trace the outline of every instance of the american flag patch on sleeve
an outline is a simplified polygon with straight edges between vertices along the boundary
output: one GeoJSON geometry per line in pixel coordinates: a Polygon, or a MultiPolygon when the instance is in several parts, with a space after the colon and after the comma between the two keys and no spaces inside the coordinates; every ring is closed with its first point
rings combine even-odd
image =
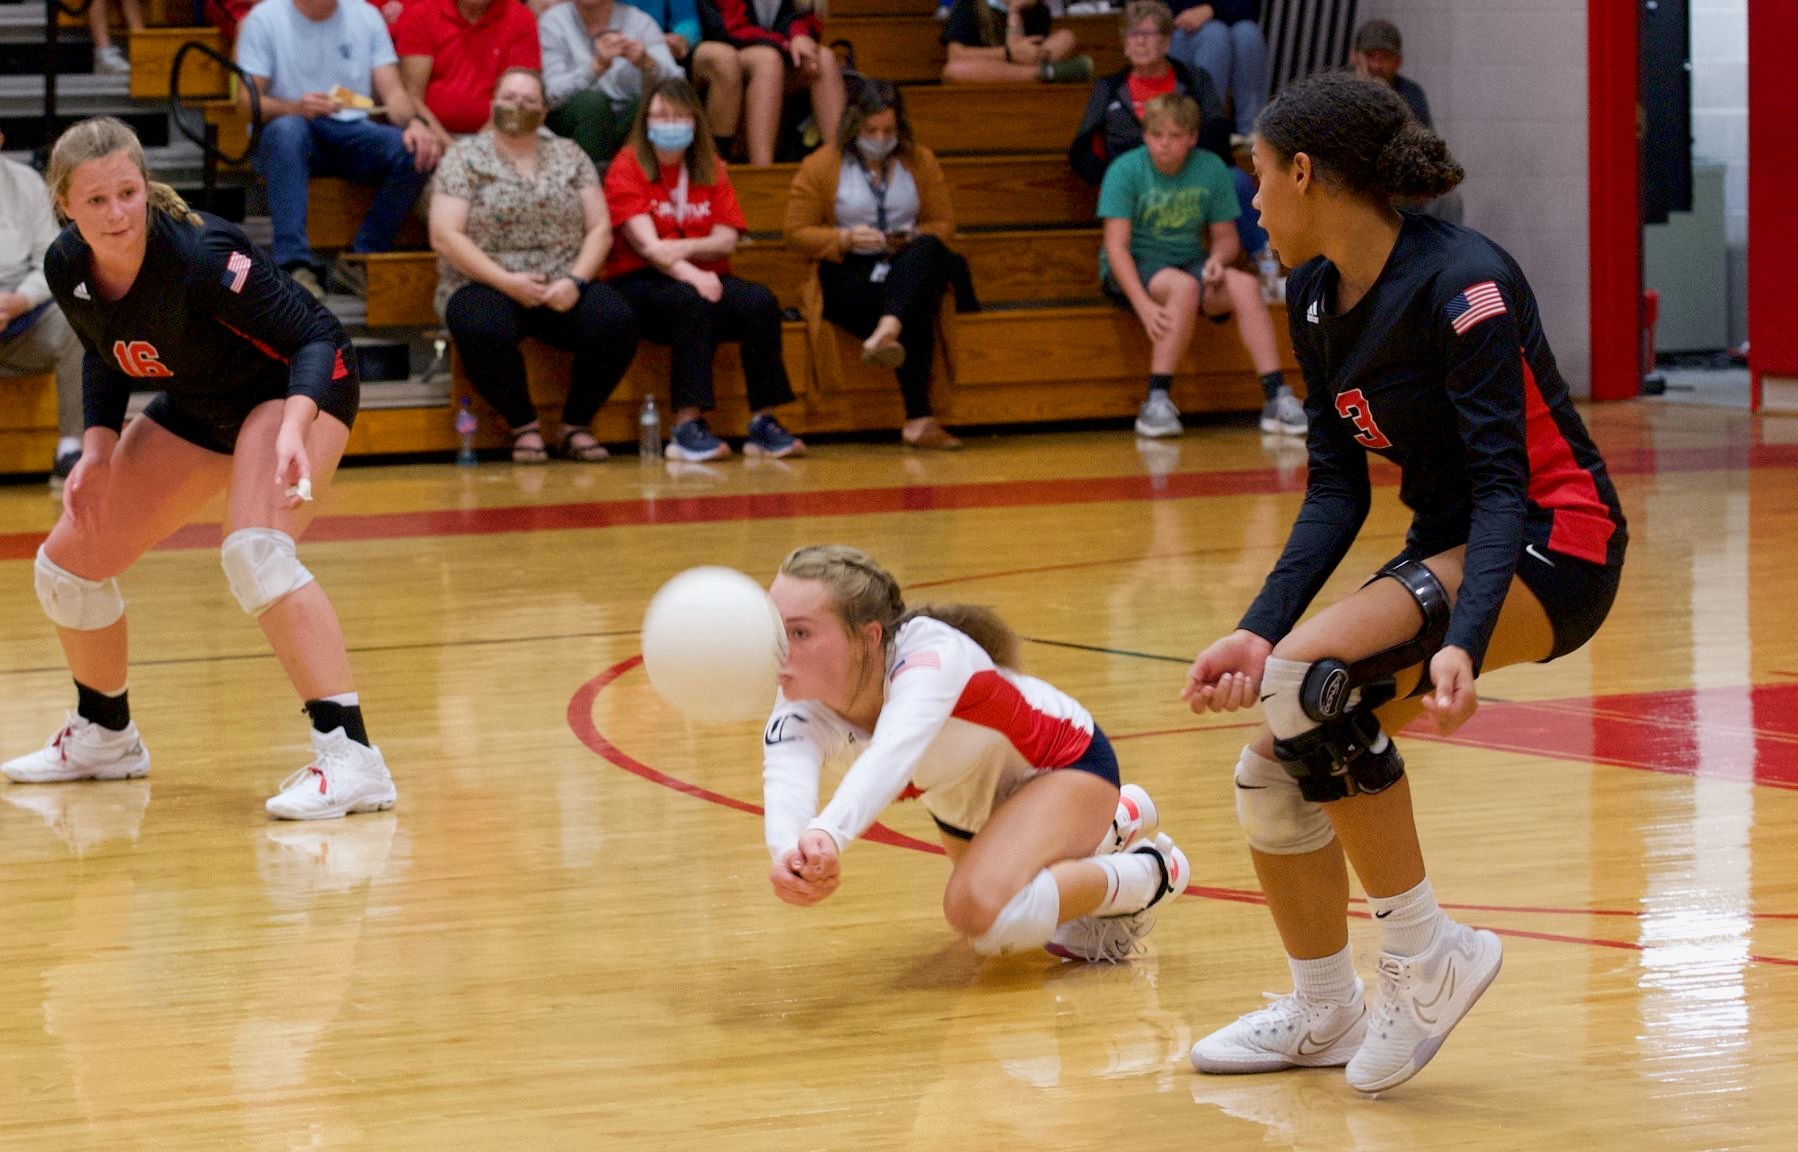
{"type": "Polygon", "coordinates": [[[233,252],[228,259],[225,274],[222,278],[222,284],[234,294],[240,295],[253,264],[249,256],[240,252],[233,252]]]}
{"type": "Polygon", "coordinates": [[[1453,298],[1446,307],[1446,314],[1455,333],[1460,336],[1483,321],[1506,312],[1507,307],[1495,281],[1488,280],[1469,287],[1453,298]]]}
{"type": "Polygon", "coordinates": [[[942,666],[940,657],[936,651],[932,650],[909,655],[901,660],[892,673],[891,679],[895,680],[906,671],[918,669],[930,669],[940,671],[942,666]]]}

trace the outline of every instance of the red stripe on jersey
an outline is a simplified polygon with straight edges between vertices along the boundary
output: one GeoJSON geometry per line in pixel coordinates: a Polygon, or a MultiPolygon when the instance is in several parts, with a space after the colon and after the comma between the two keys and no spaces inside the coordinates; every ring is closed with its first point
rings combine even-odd
{"type": "Polygon", "coordinates": [[[1527,498],[1552,513],[1553,523],[1549,545],[1550,549],[1601,565],[1607,562],[1607,544],[1615,529],[1608,506],[1600,499],[1593,475],[1579,464],[1546,403],[1526,357],[1523,361],[1526,409],[1526,440],[1530,470],[1527,498]]]}
{"type": "Polygon", "coordinates": [[[1030,764],[1039,769],[1063,768],[1081,758],[1091,744],[1092,734],[1069,719],[1049,715],[1030,704],[1019,689],[994,670],[983,670],[971,676],[953,710],[953,718],[992,729],[1004,735],[1030,764]]]}
{"type": "Polygon", "coordinates": [[[221,319],[216,320],[222,326],[250,343],[265,355],[284,364],[289,363],[289,359],[279,353],[262,341],[236,328],[221,319]]]}

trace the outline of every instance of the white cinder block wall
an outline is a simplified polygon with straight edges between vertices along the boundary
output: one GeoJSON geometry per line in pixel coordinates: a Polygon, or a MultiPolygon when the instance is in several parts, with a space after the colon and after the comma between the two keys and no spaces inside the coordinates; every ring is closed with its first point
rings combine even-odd
{"type": "Polygon", "coordinates": [[[1729,297],[1729,339],[1733,346],[1746,338],[1746,249],[1748,230],[1747,195],[1747,0],[1691,0],[1692,103],[1693,157],[1725,165],[1724,195],[1729,297]]]}
{"type": "MultiPolygon", "coordinates": [[[[1463,187],[1467,224],[1491,236],[1520,262],[1538,298],[1550,341],[1562,370],[1578,396],[1588,394],[1590,375],[1588,226],[1586,5],[1578,0],[1360,0],[1359,18],[1385,17],[1398,26],[1405,40],[1405,74],[1424,86],[1438,128],[1469,175],[1463,187]]],[[[1694,0],[1698,3],[1740,7],[1746,0],[1694,0]]]]}

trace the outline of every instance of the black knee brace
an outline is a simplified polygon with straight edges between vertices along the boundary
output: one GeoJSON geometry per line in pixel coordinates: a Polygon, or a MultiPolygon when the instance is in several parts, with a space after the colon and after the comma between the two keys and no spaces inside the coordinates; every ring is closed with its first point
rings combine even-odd
{"type": "Polygon", "coordinates": [[[1394,743],[1384,735],[1374,711],[1364,700],[1341,715],[1300,736],[1275,742],[1275,756],[1298,784],[1302,796],[1310,802],[1325,803],[1360,794],[1374,794],[1385,790],[1404,775],[1404,763],[1394,743]]]}
{"type": "Polygon", "coordinates": [[[1391,677],[1404,668],[1422,664],[1423,672],[1411,695],[1420,695],[1431,687],[1427,663],[1440,648],[1449,626],[1450,606],[1448,594],[1434,573],[1418,560],[1403,559],[1381,569],[1374,579],[1390,577],[1398,581],[1413,597],[1423,615],[1423,626],[1415,637],[1353,663],[1332,659],[1317,660],[1305,676],[1298,701],[1307,716],[1324,724],[1345,715],[1353,689],[1361,688],[1360,706],[1371,709],[1390,700],[1395,693],[1391,677]]]}

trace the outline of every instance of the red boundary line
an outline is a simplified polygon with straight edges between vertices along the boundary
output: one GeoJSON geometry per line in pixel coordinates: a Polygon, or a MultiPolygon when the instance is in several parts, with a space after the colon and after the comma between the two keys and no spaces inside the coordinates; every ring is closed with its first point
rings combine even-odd
{"type": "MultiPolygon", "coordinates": [[[[584,745],[610,763],[644,779],[680,793],[751,815],[762,815],[762,807],[686,782],[634,759],[604,736],[592,719],[593,705],[603,690],[643,661],[637,654],[611,666],[581,686],[570,698],[566,716],[571,731],[584,745]]],[[[1642,952],[1648,950],[1640,943],[1507,928],[1490,928],[1501,936],[1550,942],[1578,944],[1642,952]]],[[[913,838],[877,823],[869,829],[864,840],[940,855],[945,854],[942,846],[913,838]]],[[[1635,916],[1639,913],[1613,910],[1591,910],[1447,904],[1446,909],[1574,915],[1635,916]]],[[[1182,894],[1217,901],[1265,905],[1265,896],[1249,890],[1189,885],[1182,894]]],[[[1747,957],[1754,963],[1798,968],[1798,959],[1753,955],[1747,957]]],[[[1798,915],[1765,914],[1752,919],[1798,919],[1798,915]]],[[[1370,918],[1368,912],[1351,910],[1350,915],[1362,919],[1370,918]]],[[[1130,738],[1128,734],[1113,739],[1130,738]]]]}

